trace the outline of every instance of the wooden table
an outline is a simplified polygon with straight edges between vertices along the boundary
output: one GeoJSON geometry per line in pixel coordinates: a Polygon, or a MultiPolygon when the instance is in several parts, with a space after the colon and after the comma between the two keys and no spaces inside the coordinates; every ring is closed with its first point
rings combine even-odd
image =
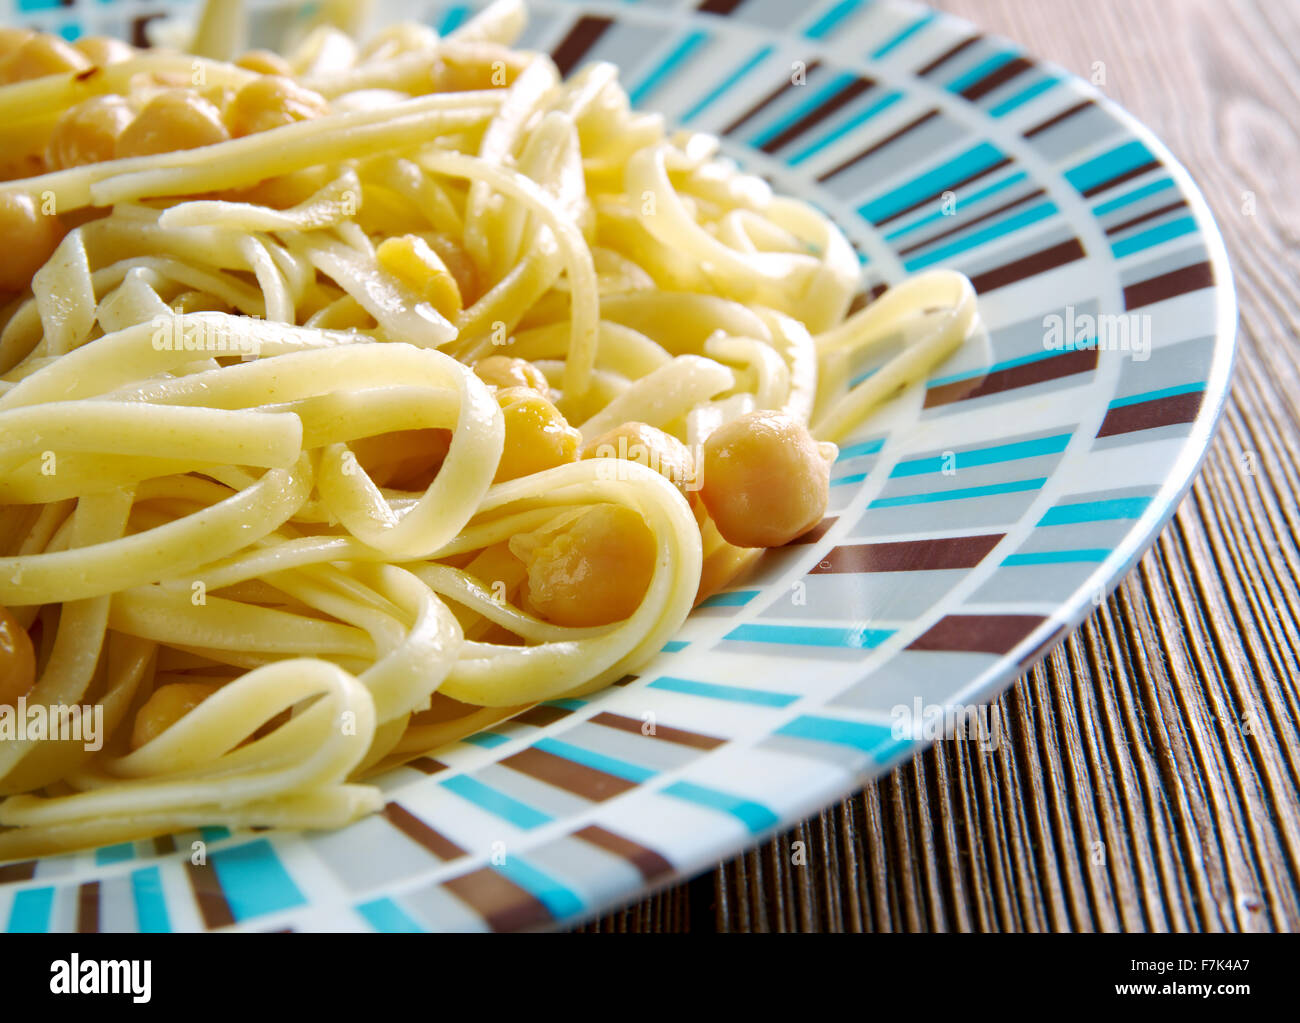
{"type": "Polygon", "coordinates": [[[997,701],[1005,741],[989,754],[972,742],[944,742],[840,805],[714,871],[583,928],[602,931],[937,930],[1294,930],[1300,927],[1300,584],[1300,502],[1300,287],[1300,140],[1300,0],[939,0],[934,5],[1017,41],[1033,54],[1091,78],[1095,61],[1105,62],[1105,91],[1156,131],[1199,182],[1228,241],[1241,301],[1240,351],[1228,409],[1195,487],[1153,549],[1088,622],[997,701]],[[807,865],[791,864],[794,842],[804,842],[807,865]]]}

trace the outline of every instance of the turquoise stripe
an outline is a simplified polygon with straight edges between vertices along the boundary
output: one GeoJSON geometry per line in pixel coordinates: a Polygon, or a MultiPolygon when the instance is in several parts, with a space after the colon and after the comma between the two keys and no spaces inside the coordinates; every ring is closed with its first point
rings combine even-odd
{"type": "Polygon", "coordinates": [[[1112,401],[1108,407],[1114,409],[1188,393],[1204,392],[1206,385],[1203,381],[1174,386],[1132,395],[1112,401]]]}
{"type": "Polygon", "coordinates": [[[447,10],[443,16],[437,30],[441,36],[446,36],[466,21],[468,14],[468,8],[463,5],[456,5],[447,10]]]}
{"type": "Polygon", "coordinates": [[[800,716],[778,730],[775,734],[854,747],[866,753],[872,752],[891,740],[893,736],[890,728],[874,724],[853,722],[813,716],[800,716]]]}
{"type": "Polygon", "coordinates": [[[799,699],[797,695],[750,689],[733,686],[702,682],[668,676],[663,676],[650,683],[648,687],[679,693],[724,701],[772,707],[785,707],[799,699]]]}
{"type": "Polygon", "coordinates": [[[756,67],[775,52],[775,47],[768,45],[759,50],[744,64],[733,72],[696,104],[681,116],[682,123],[688,123],[694,119],[731,88],[738,83],[756,67]]]}
{"type": "Polygon", "coordinates": [[[878,453],[883,449],[885,442],[884,437],[848,446],[841,449],[836,458],[837,462],[867,455],[873,455],[878,453]]]}
{"type": "Polygon", "coordinates": [[[789,158],[788,163],[792,166],[797,166],[856,129],[891,106],[903,97],[902,92],[894,91],[886,94],[866,109],[847,120],[833,131],[789,158]]]}
{"type": "Polygon", "coordinates": [[[591,751],[556,739],[549,738],[538,741],[533,747],[539,750],[636,783],[641,783],[654,777],[658,772],[621,759],[591,751]]]}
{"type": "Polygon", "coordinates": [[[876,50],[870,54],[873,59],[882,58],[900,46],[936,19],[936,12],[930,11],[908,26],[876,50]]]}
{"type": "MultiPolygon", "coordinates": [[[[964,372],[928,381],[927,387],[932,388],[976,378],[981,378],[1005,370],[1060,356],[1065,353],[1056,350],[1046,349],[1044,351],[995,363],[985,368],[964,372]]],[[[1083,347],[1081,342],[1078,347],[1083,347]]]]}
{"type": "Polygon", "coordinates": [[[1187,216],[1155,227],[1136,235],[1112,243],[1112,252],[1115,258],[1122,258],[1196,231],[1197,223],[1193,217],[1187,216]]]}
{"type": "Polygon", "coordinates": [[[69,23],[59,27],[58,31],[60,36],[65,40],[71,42],[75,41],[81,37],[83,31],[80,25],[73,23],[69,23]]]}
{"type": "Polygon", "coordinates": [[[492,814],[510,822],[521,829],[530,829],[552,821],[551,817],[475,779],[462,775],[441,782],[443,787],[492,814]]]}
{"type": "Polygon", "coordinates": [[[97,866],[108,865],[132,859],[135,855],[134,844],[130,842],[95,849],[95,861],[97,866]]]}
{"type": "Polygon", "coordinates": [[[663,652],[670,653],[678,652],[690,645],[687,641],[670,641],[661,648],[663,652]]]}
{"type": "Polygon", "coordinates": [[[215,871],[232,913],[237,921],[305,904],[306,900],[280,862],[270,842],[266,840],[258,840],[210,855],[209,860],[215,871]]]}
{"type": "Polygon", "coordinates": [[[837,477],[830,480],[829,486],[834,487],[838,487],[850,485],[862,482],[867,478],[868,473],[864,472],[837,477]]]}
{"type": "Polygon", "coordinates": [[[817,110],[858,79],[851,73],[841,72],[829,83],[786,115],[751,138],[750,144],[759,149],[811,112],[817,110]]]}
{"type": "Polygon", "coordinates": [[[381,898],[356,906],[357,910],[376,931],[383,933],[422,933],[425,929],[390,898],[381,898]]]}
{"type": "Polygon", "coordinates": [[[557,881],[549,875],[513,855],[494,868],[498,873],[527,891],[544,904],[552,916],[557,920],[573,916],[585,910],[584,904],[577,894],[557,881]]]}
{"type": "Polygon", "coordinates": [[[1105,561],[1110,554],[1111,550],[1099,549],[1081,549],[1020,553],[1010,555],[1001,563],[1007,567],[1078,563],[1097,563],[1105,561]]]}
{"type": "Polygon", "coordinates": [[[1038,526],[1052,526],[1097,521],[1140,518],[1150,504],[1152,497],[1135,497],[1093,501],[1059,505],[1050,509],[1038,523],[1038,526]]]}
{"type": "Polygon", "coordinates": [[[575,698],[566,698],[547,701],[544,705],[551,706],[572,711],[578,711],[587,705],[587,701],[575,698]]]}
{"type": "Polygon", "coordinates": [[[13,901],[7,929],[8,933],[46,933],[49,927],[55,889],[51,887],[46,888],[28,889],[17,892],[13,901]]]}
{"type": "Polygon", "coordinates": [[[893,630],[870,629],[865,627],[847,628],[772,625],[757,623],[750,623],[733,628],[724,638],[729,640],[823,647],[838,647],[858,649],[872,649],[893,635],[893,630]]]}
{"type": "Polygon", "coordinates": [[[1140,200],[1174,187],[1174,181],[1168,177],[1144,186],[1116,199],[1104,203],[1094,208],[1094,215],[1099,218],[1140,200]]]}
{"type": "Polygon", "coordinates": [[[987,75],[1004,66],[1017,57],[1016,53],[1012,51],[1003,51],[991,56],[947,85],[947,90],[953,93],[959,93],[979,81],[987,75]]]}
{"type": "Polygon", "coordinates": [[[60,0],[18,0],[17,6],[20,11],[34,11],[56,9],[62,5],[60,0]]]}
{"type": "Polygon", "coordinates": [[[682,40],[654,70],[631,91],[629,98],[632,103],[636,104],[659,88],[663,83],[677,68],[691,57],[698,49],[709,41],[709,35],[701,31],[693,31],[686,35],[682,40]]]}
{"type": "Polygon", "coordinates": [[[132,894],[136,912],[138,930],[142,933],[169,933],[171,929],[165,896],[163,890],[160,869],[156,866],[135,870],[131,875],[132,894]]]}
{"type": "Polygon", "coordinates": [[[230,837],[231,833],[229,829],[223,826],[200,827],[199,832],[204,842],[210,843],[219,841],[224,839],[230,837]]]}
{"type": "Polygon", "coordinates": [[[739,819],[752,834],[758,834],[778,823],[778,818],[771,810],[759,803],[718,790],[684,781],[669,786],[662,790],[663,794],[725,812],[739,819]]]}
{"type": "MultiPolygon", "coordinates": [[[[982,200],[1026,179],[1028,173],[1020,171],[961,200],[961,206],[969,208],[982,200]]],[[[943,210],[939,210],[884,236],[886,241],[893,241],[920,228],[940,220],[951,218],[952,214],[945,214],[943,210]]]]}
{"type": "Polygon", "coordinates": [[[804,31],[805,36],[812,39],[822,39],[863,5],[864,0],[841,0],[815,22],[804,31]]]}
{"type": "Polygon", "coordinates": [[[715,594],[697,606],[700,607],[742,607],[759,594],[759,590],[742,590],[715,594]]]}
{"type": "MultiPolygon", "coordinates": [[[[1000,445],[968,451],[954,452],[953,466],[957,469],[1000,463],[1008,461],[1060,453],[1067,447],[1072,434],[1067,433],[1033,440],[1000,445]]],[[[891,478],[912,476],[942,471],[947,460],[942,456],[901,461],[890,474],[891,478]]]]}
{"type": "Polygon", "coordinates": [[[926,173],[906,184],[860,207],[859,212],[867,219],[875,223],[904,210],[956,181],[970,177],[1004,159],[1004,154],[989,142],[981,142],[948,162],[926,173]]]}
{"type": "Polygon", "coordinates": [[[1066,178],[1081,194],[1113,178],[1154,160],[1154,156],[1141,141],[1132,140],[1065,173],[1066,178]]]}
{"type": "Polygon", "coordinates": [[[1029,209],[933,250],[915,257],[905,262],[905,268],[911,271],[930,266],[1039,222],[1057,213],[1058,209],[1053,202],[1048,201],[1034,206],[1029,209]]]}
{"type": "Polygon", "coordinates": [[[896,507],[993,496],[1004,494],[1031,491],[1039,489],[1047,482],[1046,477],[1008,482],[986,486],[910,495],[903,495],[887,498],[878,498],[869,505],[870,509],[896,507]]]}
{"type": "Polygon", "coordinates": [[[495,748],[509,742],[509,737],[496,733],[484,731],[463,737],[462,741],[467,743],[485,748],[495,748]]]}
{"type": "Polygon", "coordinates": [[[992,107],[990,111],[991,116],[998,118],[1002,117],[1059,84],[1059,79],[1052,77],[1046,77],[1028,86],[1021,91],[992,107]]]}

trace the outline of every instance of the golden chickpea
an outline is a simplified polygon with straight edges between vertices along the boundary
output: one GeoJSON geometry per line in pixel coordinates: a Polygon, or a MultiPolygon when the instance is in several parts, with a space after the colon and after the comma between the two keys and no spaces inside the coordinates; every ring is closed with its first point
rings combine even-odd
{"type": "Polygon", "coordinates": [[[329,109],[327,101],[317,93],[299,85],[290,78],[275,75],[261,77],[245,85],[238,91],[226,112],[231,133],[235,138],[249,135],[324,115],[329,109]]]}
{"type": "Polygon", "coordinates": [[[398,431],[354,440],[349,446],[360,465],[378,486],[406,490],[426,490],[436,475],[449,450],[451,439],[451,430],[430,428],[398,431]]]}
{"type": "Polygon", "coordinates": [[[16,706],[18,699],[28,693],[35,684],[35,657],[32,643],[29,635],[5,607],[0,606],[0,705],[16,706]]]}
{"type": "Polygon", "coordinates": [[[531,389],[545,396],[549,396],[549,385],[544,373],[530,362],[522,359],[505,356],[494,355],[480,359],[473,364],[473,372],[485,383],[502,388],[518,387],[531,389]]]}
{"type": "Polygon", "coordinates": [[[0,252],[4,252],[4,258],[0,260],[0,292],[22,291],[28,287],[33,276],[50,257],[62,238],[62,226],[57,216],[44,214],[35,198],[26,192],[12,191],[0,191],[0,252]]]}
{"type": "Polygon", "coordinates": [[[681,490],[685,496],[690,496],[689,486],[695,479],[695,464],[691,451],[674,436],[641,422],[628,422],[601,435],[586,445],[582,454],[582,459],[599,458],[611,458],[637,462],[646,466],[661,474],[681,490]]]}
{"type": "Polygon", "coordinates": [[[73,43],[73,47],[82,54],[93,64],[101,67],[131,59],[137,54],[135,48],[117,39],[103,36],[82,37],[73,43]]]}
{"type": "Polygon", "coordinates": [[[505,444],[494,480],[497,484],[575,461],[582,435],[569,425],[557,408],[546,398],[530,388],[512,387],[499,390],[496,396],[505,418],[505,444]]]}
{"type": "Polygon", "coordinates": [[[288,62],[280,55],[268,50],[256,49],[247,52],[240,56],[235,62],[237,66],[261,74],[289,77],[293,73],[288,62]]]}
{"type": "Polygon", "coordinates": [[[829,495],[829,462],[802,422],[775,411],[756,411],[716,429],[704,445],[702,499],[723,538],[738,547],[774,547],[789,542],[815,526],[823,518],[829,495]]]}
{"type": "Polygon", "coordinates": [[[47,146],[47,160],[51,169],[58,170],[114,159],[118,138],[131,122],[134,115],[125,97],[110,94],[91,98],[69,108],[56,123],[47,146]]]}
{"type": "Polygon", "coordinates": [[[454,321],[463,309],[462,299],[456,280],[438,255],[420,235],[409,234],[386,238],[376,249],[377,261],[380,267],[400,280],[447,319],[454,321]]]}
{"type": "Polygon", "coordinates": [[[164,732],[220,688],[217,684],[194,682],[178,682],[161,686],[153,693],[136,714],[130,741],[131,749],[138,749],[164,732]]]}
{"type": "Polygon", "coordinates": [[[215,105],[188,90],[177,88],[161,92],[148,102],[118,137],[114,155],[119,158],[151,155],[197,148],[227,141],[230,137],[215,105]]]}
{"type": "Polygon", "coordinates": [[[0,65],[0,85],[30,80],[50,75],[84,70],[91,67],[91,62],[82,54],[58,37],[46,34],[34,34],[18,46],[0,65]]]}
{"type": "Polygon", "coordinates": [[[656,565],[655,537],[639,515],[622,505],[596,505],[564,516],[556,523],[536,532],[515,537],[509,542],[511,551],[527,566],[527,601],[541,616],[556,624],[575,627],[603,625],[626,618],[636,610],[648,587],[656,565]]]}

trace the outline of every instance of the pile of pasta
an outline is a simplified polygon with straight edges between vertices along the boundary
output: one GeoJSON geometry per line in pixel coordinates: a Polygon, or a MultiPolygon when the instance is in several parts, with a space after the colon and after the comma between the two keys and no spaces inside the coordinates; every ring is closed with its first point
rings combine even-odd
{"type": "Polygon", "coordinates": [[[542,701],[591,692],[644,665],[675,634],[697,600],[821,517],[835,443],[875,408],[949,356],[975,328],[975,297],[961,275],[942,271],[905,281],[850,316],[860,265],[845,238],[823,214],[740,171],[709,135],[667,130],[662,116],[633,110],[611,64],[593,62],[564,81],[547,55],[511,48],[525,24],[522,4],[501,0],[445,38],[418,24],[389,27],[362,44],[330,24],[309,32],[285,55],[229,52],[231,33],[201,29],[192,54],[7,31],[0,39],[0,236],[8,261],[0,279],[0,707],[100,707],[102,749],[72,738],[3,738],[0,751],[0,860],[140,838],[199,826],[333,828],[382,806],[378,789],[362,780],[542,701]],[[910,343],[856,388],[845,385],[846,367],[914,321],[910,343]]]}

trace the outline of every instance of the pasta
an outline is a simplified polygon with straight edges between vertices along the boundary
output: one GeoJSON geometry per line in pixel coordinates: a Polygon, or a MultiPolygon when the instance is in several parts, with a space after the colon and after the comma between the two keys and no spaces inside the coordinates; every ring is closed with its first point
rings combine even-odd
{"type": "Polygon", "coordinates": [[[391,27],[363,44],[325,22],[282,56],[254,51],[234,61],[239,26],[208,6],[189,55],[90,40],[75,47],[11,29],[0,35],[0,118],[7,142],[0,179],[0,240],[13,256],[0,281],[0,843],[0,861],[156,835],[194,826],[336,828],[382,805],[368,777],[545,700],[591,692],[642,666],[671,638],[698,600],[725,585],[766,546],[784,543],[821,519],[834,446],[872,411],[950,356],[977,328],[976,298],[964,276],[941,270],[908,280],[851,314],[860,271],[855,253],[829,219],[720,157],[717,141],[632,109],[612,66],[596,62],[563,82],[549,57],[512,48],[525,20],[519,0],[500,0],[444,39],[416,24],[391,27]],[[83,708],[97,740],[28,726],[35,708],[83,708]],[[902,336],[908,343],[854,388],[847,371],[902,336]],[[762,484],[779,467],[786,489],[762,484]]]}

